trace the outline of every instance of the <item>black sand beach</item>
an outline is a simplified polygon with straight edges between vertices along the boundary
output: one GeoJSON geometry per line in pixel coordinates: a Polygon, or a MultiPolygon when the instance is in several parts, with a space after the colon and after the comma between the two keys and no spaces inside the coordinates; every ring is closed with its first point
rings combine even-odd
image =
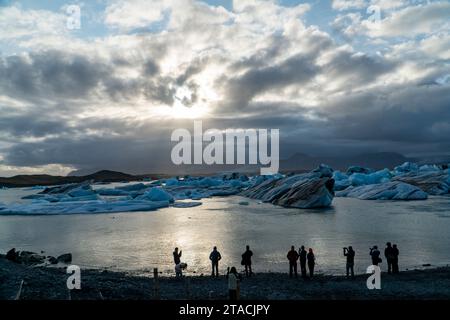
{"type": "MultiPolygon", "coordinates": [[[[155,291],[154,280],[152,276],[147,277],[118,272],[82,269],[81,274],[81,290],[75,290],[69,291],[66,286],[67,275],[64,268],[33,267],[15,263],[7,260],[2,256],[0,260],[0,300],[12,300],[17,298],[21,300],[106,300],[201,299],[219,300],[228,298],[227,282],[224,276],[214,279],[208,276],[192,276],[180,279],[173,277],[159,277],[159,290],[155,291]],[[23,279],[22,289],[19,297],[16,296],[23,279]]],[[[249,279],[243,277],[240,299],[283,300],[376,300],[414,299],[412,300],[450,299],[450,267],[405,271],[397,275],[381,274],[381,290],[367,290],[366,281],[369,275],[357,275],[353,281],[340,276],[317,275],[313,280],[290,279],[287,274],[279,273],[260,273],[249,279]]]]}

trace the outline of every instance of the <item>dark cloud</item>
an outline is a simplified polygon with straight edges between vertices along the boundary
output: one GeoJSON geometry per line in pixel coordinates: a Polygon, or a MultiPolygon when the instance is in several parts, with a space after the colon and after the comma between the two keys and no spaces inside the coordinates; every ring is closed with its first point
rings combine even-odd
{"type": "Polygon", "coordinates": [[[448,72],[437,60],[417,65],[427,71],[411,80],[393,85],[380,85],[377,81],[384,75],[394,74],[405,62],[338,49],[329,36],[309,28],[303,37],[294,40],[281,33],[273,33],[262,48],[238,60],[213,50],[180,65],[176,72],[162,74],[162,58],[166,51],[165,45],[159,43],[153,50],[144,40],[137,49],[141,54],[115,54],[110,58],[59,51],[35,52],[24,55],[0,58],[0,96],[24,102],[25,106],[13,107],[2,101],[0,108],[0,130],[2,142],[9,141],[8,146],[1,146],[2,163],[15,166],[36,166],[56,163],[81,168],[104,168],[139,173],[163,170],[170,166],[171,131],[178,128],[186,128],[192,131],[193,120],[155,119],[126,114],[114,117],[102,112],[101,107],[109,104],[132,109],[133,102],[143,100],[151,107],[155,105],[173,106],[176,100],[189,107],[202,99],[197,77],[212,65],[224,65],[225,73],[211,84],[222,96],[222,100],[209,106],[211,113],[203,123],[204,129],[251,128],[281,129],[281,151],[284,156],[298,152],[314,155],[388,151],[395,151],[407,154],[448,152],[450,129],[450,84],[438,84],[435,80],[448,72]],[[313,106],[290,94],[289,90],[301,92],[311,90],[319,103],[313,106]],[[191,97],[175,97],[179,88],[190,89],[191,97]],[[277,96],[276,101],[256,99],[267,93],[277,96]],[[129,68],[141,75],[135,78],[123,77],[129,68]],[[93,111],[97,116],[79,118],[85,110],[93,111]],[[318,77],[324,80],[323,88],[316,81],[318,77]]]}
{"type": "Polygon", "coordinates": [[[67,123],[57,120],[49,119],[46,115],[40,114],[24,114],[26,115],[8,116],[0,116],[0,132],[2,132],[12,136],[17,140],[17,138],[30,137],[41,138],[53,134],[69,133],[71,129],[67,127],[67,123]]]}
{"type": "Polygon", "coordinates": [[[396,63],[387,61],[383,59],[369,56],[365,54],[357,54],[346,51],[342,51],[335,55],[323,68],[322,73],[328,76],[331,82],[339,81],[343,85],[339,86],[339,90],[350,90],[354,87],[363,86],[375,81],[380,76],[389,72],[393,72],[397,66],[396,63]]]}
{"type": "Polygon", "coordinates": [[[234,77],[222,79],[218,82],[224,82],[226,95],[228,101],[224,103],[227,108],[238,109],[245,108],[252,99],[259,94],[266,91],[280,89],[290,85],[301,85],[312,79],[321,70],[314,64],[314,57],[300,54],[289,58],[278,64],[259,68],[254,68],[246,72],[242,75],[234,77]]]}
{"type": "Polygon", "coordinates": [[[31,53],[29,57],[21,56],[12,56],[2,59],[0,63],[0,83],[2,91],[6,92],[11,96],[15,96],[25,99],[50,99],[54,98],[71,99],[79,98],[80,96],[84,97],[97,87],[101,81],[111,73],[110,67],[98,61],[92,61],[84,56],[74,55],[67,55],[62,52],[54,51],[46,51],[48,52],[31,53]]]}

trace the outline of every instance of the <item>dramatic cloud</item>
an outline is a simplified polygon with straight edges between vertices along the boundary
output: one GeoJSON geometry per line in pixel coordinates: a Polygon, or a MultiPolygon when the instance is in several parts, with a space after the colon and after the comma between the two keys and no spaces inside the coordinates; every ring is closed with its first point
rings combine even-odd
{"type": "Polygon", "coordinates": [[[286,156],[298,152],[314,154],[336,154],[375,151],[393,151],[416,155],[448,155],[450,126],[450,38],[448,20],[450,4],[443,1],[392,1],[376,0],[334,1],[328,4],[330,14],[326,23],[318,24],[308,16],[327,11],[314,1],[285,6],[276,1],[241,0],[221,6],[190,0],[151,1],[141,0],[124,1],[119,0],[90,4],[80,30],[67,30],[64,8],[38,10],[9,3],[0,5],[0,175],[43,172],[62,174],[75,169],[103,168],[133,172],[166,171],[170,168],[171,131],[177,128],[192,129],[192,119],[203,119],[204,128],[279,128],[281,132],[281,153],[286,156]],[[370,18],[369,6],[379,6],[381,19],[370,18]]]}

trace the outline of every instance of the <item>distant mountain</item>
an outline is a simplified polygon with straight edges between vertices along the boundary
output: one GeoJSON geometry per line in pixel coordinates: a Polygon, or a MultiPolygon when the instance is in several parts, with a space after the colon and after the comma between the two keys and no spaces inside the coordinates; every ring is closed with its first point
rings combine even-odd
{"type": "Polygon", "coordinates": [[[134,181],[139,179],[138,177],[120,172],[104,170],[85,176],[67,176],[35,175],[20,175],[7,178],[0,178],[0,187],[26,187],[39,185],[44,186],[72,183],[77,183],[92,180],[95,182],[111,182],[134,181]]]}
{"type": "Polygon", "coordinates": [[[73,176],[80,177],[89,175],[93,174],[97,172],[103,171],[106,169],[102,168],[92,168],[84,169],[85,168],[76,170],[70,172],[67,176],[73,176]]]}

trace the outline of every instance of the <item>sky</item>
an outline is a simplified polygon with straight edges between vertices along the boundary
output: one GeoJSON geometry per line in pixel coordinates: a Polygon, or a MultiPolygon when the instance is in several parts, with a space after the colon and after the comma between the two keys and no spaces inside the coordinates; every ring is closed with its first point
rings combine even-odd
{"type": "Polygon", "coordinates": [[[160,172],[170,160],[171,132],[179,127],[193,130],[193,120],[202,120],[204,129],[249,128],[280,129],[280,151],[283,158],[295,153],[315,155],[336,155],[372,152],[397,152],[409,156],[450,156],[450,1],[424,0],[323,0],[303,1],[211,0],[207,1],[177,0],[16,1],[0,0],[0,176],[37,173],[64,174],[80,169],[109,169],[135,173],[160,172]],[[73,7],[80,9],[80,26],[74,25],[73,7]]]}

